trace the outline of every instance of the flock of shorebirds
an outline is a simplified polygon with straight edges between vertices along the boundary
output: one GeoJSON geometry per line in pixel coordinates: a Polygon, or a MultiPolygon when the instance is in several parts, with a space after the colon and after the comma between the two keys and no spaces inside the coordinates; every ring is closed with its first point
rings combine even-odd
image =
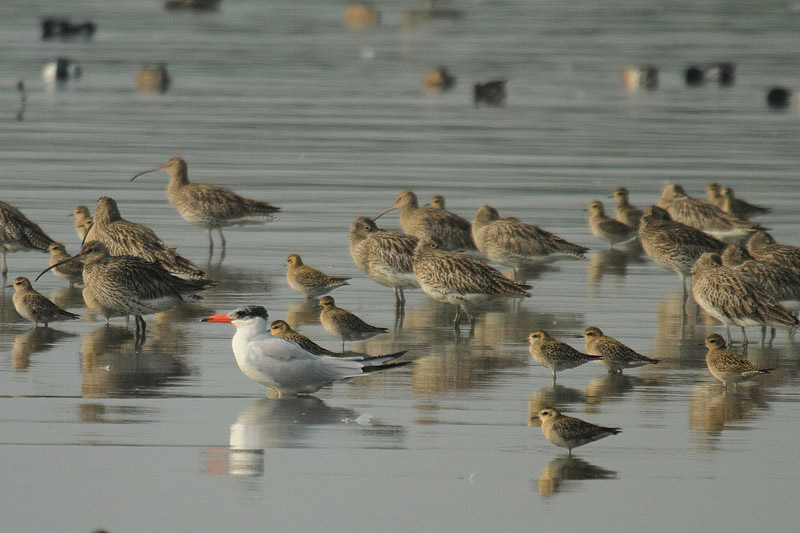
{"type": "MultiPolygon", "coordinates": [[[[627,189],[614,190],[615,218],[607,216],[602,201],[590,202],[588,225],[595,236],[609,245],[639,246],[657,264],[678,274],[682,284],[684,312],[688,296],[685,279],[690,278],[691,292],[697,305],[726,326],[727,340],[716,333],[706,338],[708,370],[726,387],[772,369],[759,368],[746,359],[746,327],[762,326],[762,344],[770,327],[772,343],[776,327],[797,328],[800,308],[800,248],[776,243],[763,228],[748,218],[769,211],[736,198],[732,189],[709,184],[707,200],[691,197],[677,184],[666,185],[659,202],[642,211],[631,205],[627,189]],[[745,357],[729,349],[732,325],[741,327],[745,357]]],[[[349,230],[349,248],[354,263],[369,279],[394,290],[397,313],[404,313],[405,290],[420,288],[432,299],[455,306],[455,331],[465,317],[474,329],[474,310],[496,298],[529,298],[531,286],[518,280],[534,267],[562,259],[584,259],[589,250],[514,217],[502,217],[493,206],[480,206],[471,222],[446,209],[441,195],[422,207],[413,191],[404,191],[376,218],[357,217],[349,230]],[[403,233],[379,228],[375,221],[397,208],[403,233]],[[489,262],[512,268],[513,279],[491,266],[489,262]]],[[[149,227],[123,219],[113,198],[100,197],[93,217],[84,205],[74,209],[76,231],[83,242],[80,252],[73,256],[13,206],[0,201],[0,250],[3,256],[2,278],[7,278],[6,252],[29,250],[50,251],[50,270],[71,285],[82,284],[85,305],[106,319],[135,316],[137,348],[145,341],[145,316],[191,301],[213,284],[197,266],[160,240],[149,227]]],[[[345,351],[345,342],[370,338],[389,330],[372,325],[337,305],[328,292],[348,284],[349,278],[331,276],[304,263],[297,253],[287,257],[287,284],[306,298],[318,298],[322,328],[342,341],[342,352],[334,352],[317,344],[280,319],[269,324],[267,309],[253,304],[203,320],[234,324],[233,351],[240,369],[248,377],[282,395],[308,394],[334,382],[410,363],[398,360],[406,351],[372,357],[345,351]]],[[[186,161],[174,156],[166,165],[136,174],[131,180],[158,169],[170,175],[167,198],[185,220],[208,230],[210,254],[214,247],[213,230],[218,231],[223,254],[226,244],[222,229],[233,225],[268,223],[280,209],[269,203],[245,198],[226,188],[189,182],[186,161]]],[[[584,330],[585,348],[582,352],[538,329],[529,334],[529,353],[537,363],[550,369],[555,383],[557,373],[593,361],[613,372],[658,363],[590,325],[584,330]]],[[[542,409],[536,416],[548,441],[569,449],[621,431],[563,415],[553,408],[542,409]]],[[[36,325],[79,317],[59,307],[34,289],[29,279],[18,276],[11,285],[15,310],[36,325]]]]}

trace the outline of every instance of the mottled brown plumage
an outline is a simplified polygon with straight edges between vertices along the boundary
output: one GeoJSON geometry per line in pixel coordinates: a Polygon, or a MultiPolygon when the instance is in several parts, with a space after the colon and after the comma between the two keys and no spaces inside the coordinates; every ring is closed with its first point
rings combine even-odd
{"type": "Polygon", "coordinates": [[[591,214],[588,222],[593,235],[600,239],[609,243],[609,249],[616,244],[629,242],[637,238],[637,230],[630,226],[615,219],[608,217],[605,213],[603,204],[599,201],[594,201],[589,204],[588,210],[591,214]]]}
{"type": "Polygon", "coordinates": [[[317,344],[307,337],[291,328],[289,324],[282,320],[276,320],[271,323],[270,328],[270,333],[276,337],[294,342],[307,351],[316,355],[341,356],[344,354],[331,351],[317,344]]]}
{"type": "Polygon", "coordinates": [[[444,196],[440,195],[433,195],[429,203],[429,206],[438,209],[446,209],[446,202],[444,196]]]}
{"type": "Polygon", "coordinates": [[[721,209],[727,213],[744,220],[750,219],[748,217],[769,213],[771,209],[755,205],[740,199],[736,197],[733,188],[727,187],[720,190],[721,202],[721,209]]]}
{"type": "Polygon", "coordinates": [[[754,260],[742,246],[732,245],[726,248],[721,257],[722,263],[725,267],[729,267],[745,275],[758,284],[776,301],[786,308],[795,312],[800,310],[800,274],[777,264],[754,260]]]}
{"type": "Polygon", "coordinates": [[[612,196],[616,199],[615,214],[616,220],[635,229],[638,229],[643,212],[639,209],[631,205],[629,201],[629,193],[627,189],[623,187],[613,191],[612,196]]]}
{"type": "Polygon", "coordinates": [[[51,266],[57,263],[61,263],[52,270],[55,276],[67,281],[71,287],[75,285],[83,282],[83,262],[79,259],[63,262],[63,261],[72,257],[67,253],[64,244],[54,242],[48,248],[51,255],[49,263],[51,266]]]}
{"type": "Polygon", "coordinates": [[[396,305],[401,306],[405,303],[404,289],[420,288],[413,271],[413,253],[419,239],[411,235],[380,229],[371,218],[363,217],[358,217],[351,226],[349,233],[349,247],[351,256],[355,265],[371,279],[377,283],[394,289],[396,298],[396,305]]]}
{"type": "Polygon", "coordinates": [[[557,372],[564,370],[575,368],[586,363],[594,361],[598,362],[602,361],[602,357],[583,353],[569,345],[551,336],[545,331],[540,328],[531,332],[528,337],[529,345],[529,353],[535,362],[550,369],[552,373],[554,383],[557,378],[557,372]]]}
{"type": "Polygon", "coordinates": [[[46,297],[32,288],[31,282],[26,277],[17,277],[9,287],[13,287],[15,291],[12,299],[15,309],[19,315],[33,322],[36,328],[40,322],[46,327],[49,322],[72,319],[78,319],[79,315],[71,313],[60,308],[46,297]]]}
{"type": "Polygon", "coordinates": [[[42,231],[38,225],[31,221],[16,208],[8,203],[0,201],[0,251],[2,255],[2,269],[0,273],[5,278],[7,271],[6,253],[10,252],[36,250],[45,251],[54,241],[42,231]]]}
{"type": "Polygon", "coordinates": [[[584,330],[583,335],[586,341],[586,353],[590,355],[601,356],[603,360],[598,360],[597,363],[606,368],[609,372],[620,373],[625,369],[634,368],[648,364],[658,364],[659,360],[642,355],[614,338],[604,335],[600,329],[594,326],[590,326],[584,330]]]}
{"type": "Polygon", "coordinates": [[[704,253],[696,262],[691,272],[692,278],[692,293],[697,303],[711,316],[725,324],[730,341],[730,324],[742,327],[744,345],[748,343],[745,328],[749,326],[781,326],[796,328],[799,322],[783,308],[759,285],[751,281],[747,276],[728,267],[723,266],[719,255],[714,253],[704,253]]]}
{"type": "Polygon", "coordinates": [[[335,289],[345,285],[349,285],[348,280],[351,278],[336,277],[328,275],[314,268],[304,264],[301,257],[296,254],[290,254],[287,259],[287,271],[286,276],[288,284],[292,289],[310,298],[318,297],[328,293],[335,289]]]}
{"type": "Polygon", "coordinates": [[[446,249],[463,250],[475,250],[475,245],[472,240],[470,223],[461,217],[445,209],[439,209],[432,207],[419,207],[417,196],[413,191],[406,191],[399,194],[392,205],[374,218],[376,220],[393,209],[401,209],[400,217],[401,225],[404,232],[419,239],[426,238],[433,238],[442,244],[446,249]]]}
{"type": "Polygon", "coordinates": [[[800,276],[800,247],[782,244],[778,244],[767,232],[759,231],[752,235],[746,244],[747,250],[754,259],[779,265],[793,271],[800,276]]]}
{"type": "Polygon", "coordinates": [[[712,375],[717,379],[722,382],[725,388],[731,383],[737,384],[742,381],[750,379],[756,375],[769,373],[773,368],[760,368],[745,358],[733,351],[726,348],[726,341],[718,334],[710,334],[705,341],[705,345],[708,349],[706,360],[707,367],[712,375]]]}
{"type": "Polygon", "coordinates": [[[273,212],[281,211],[279,207],[263,202],[243,197],[224,187],[188,182],[188,166],[181,157],[172,157],[165,166],[141,172],[134,176],[131,181],[143,174],[160,170],[165,171],[170,177],[167,193],[168,200],[183,218],[190,223],[208,229],[209,247],[213,252],[212,229],[218,229],[223,250],[226,244],[222,229],[229,226],[252,224],[261,224],[274,220],[273,212]]]}
{"type": "Polygon", "coordinates": [[[740,238],[761,229],[758,225],[737,218],[723,211],[711,203],[688,196],[680,184],[669,184],[664,188],[659,205],[669,213],[673,220],[686,224],[706,232],[718,238],[740,238]]]}
{"type": "Polygon", "coordinates": [[[89,240],[93,240],[91,228],[93,224],[93,218],[90,213],[89,209],[86,206],[80,205],[73,210],[72,215],[75,219],[74,226],[79,239],[82,243],[89,240]],[[89,237],[86,236],[88,232],[89,237]]]}
{"type": "Polygon", "coordinates": [[[467,306],[482,303],[494,297],[529,297],[530,285],[516,282],[506,277],[502,273],[488,265],[479,261],[464,253],[452,251],[442,250],[437,243],[428,238],[420,240],[415,250],[413,262],[413,271],[423,291],[436,301],[458,306],[454,324],[459,325],[462,310],[474,326],[474,320],[467,306]]]}
{"type": "Polygon", "coordinates": [[[708,198],[708,202],[712,204],[721,209],[723,209],[723,200],[721,192],[722,188],[718,183],[714,182],[708,184],[705,189],[708,198]]]}
{"type": "Polygon", "coordinates": [[[364,340],[379,334],[388,332],[388,328],[372,326],[354,314],[344,309],[337,307],[334,298],[330,296],[324,296],[319,301],[321,310],[320,317],[320,321],[324,329],[333,336],[342,340],[342,349],[344,351],[345,341],[364,340]]]}
{"type": "Polygon", "coordinates": [[[122,218],[115,200],[108,197],[100,197],[97,202],[92,233],[93,239],[102,242],[113,256],[129,255],[139,257],[147,261],[157,264],[164,269],[173,274],[193,279],[204,279],[206,274],[189,260],[178,254],[176,250],[168,246],[147,226],[129,221],[122,218]]]}
{"type": "Polygon", "coordinates": [[[478,249],[490,261],[519,270],[525,268],[566,258],[582,260],[589,249],[573,244],[557,236],[534,225],[524,223],[514,218],[501,219],[497,210],[489,205],[484,205],[476,212],[471,225],[473,239],[478,249]]]}
{"type": "Polygon", "coordinates": [[[580,419],[563,415],[555,408],[549,407],[539,411],[534,418],[540,420],[542,432],[546,439],[555,445],[567,449],[570,456],[573,448],[587,444],[611,435],[615,435],[621,432],[620,428],[599,426],[580,419]]]}

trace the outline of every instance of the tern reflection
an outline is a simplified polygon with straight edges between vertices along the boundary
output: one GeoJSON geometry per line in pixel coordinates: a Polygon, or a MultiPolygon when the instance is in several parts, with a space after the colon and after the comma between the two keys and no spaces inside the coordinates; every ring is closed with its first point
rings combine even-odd
{"type": "Polygon", "coordinates": [[[77,335],[48,327],[32,327],[15,337],[12,346],[12,367],[14,371],[18,371],[28,369],[30,362],[30,356],[37,353],[48,351],[66,337],[73,337],[77,335]]]}
{"type": "Polygon", "coordinates": [[[348,408],[330,407],[320,399],[312,396],[279,399],[275,398],[263,398],[256,401],[244,410],[230,427],[230,446],[227,472],[233,476],[262,476],[265,469],[265,448],[291,448],[314,447],[316,439],[325,426],[331,426],[326,431],[350,432],[354,427],[363,440],[362,447],[372,448],[399,447],[405,437],[405,431],[403,427],[375,424],[368,414],[360,414],[348,408]]]}
{"type": "Polygon", "coordinates": [[[539,494],[547,496],[555,494],[568,488],[570,484],[563,482],[599,479],[617,479],[617,472],[599,467],[573,456],[565,456],[556,458],[547,463],[541,472],[540,477],[537,481],[537,490],[539,494]]]}

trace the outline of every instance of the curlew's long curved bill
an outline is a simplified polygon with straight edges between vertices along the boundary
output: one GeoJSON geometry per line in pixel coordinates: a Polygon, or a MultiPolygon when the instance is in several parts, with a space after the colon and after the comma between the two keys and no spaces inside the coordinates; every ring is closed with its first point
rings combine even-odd
{"type": "Polygon", "coordinates": [[[133,176],[130,181],[132,182],[133,181],[138,177],[144,174],[162,170],[164,169],[163,167],[159,167],[140,172],[133,176]]]}
{"type": "Polygon", "coordinates": [[[234,320],[225,314],[216,314],[205,318],[201,319],[202,322],[221,323],[230,323],[234,320]]]}
{"type": "Polygon", "coordinates": [[[373,218],[373,220],[377,220],[378,219],[387,213],[397,208],[393,205],[392,206],[383,211],[373,218]]]}
{"type": "Polygon", "coordinates": [[[53,269],[63,264],[73,260],[81,257],[83,255],[79,253],[79,254],[73,256],[62,260],[50,266],[39,274],[37,276],[33,281],[38,281],[44,274],[53,269]]]}
{"type": "Polygon", "coordinates": [[[81,247],[82,249],[84,245],[92,227],[93,227],[94,223],[93,221],[90,221],[87,228],[81,243],[81,247]]]}

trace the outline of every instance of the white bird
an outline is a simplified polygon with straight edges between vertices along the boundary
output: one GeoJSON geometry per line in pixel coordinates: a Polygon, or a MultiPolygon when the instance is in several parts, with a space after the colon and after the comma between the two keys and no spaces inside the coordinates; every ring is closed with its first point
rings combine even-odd
{"type": "Polygon", "coordinates": [[[238,308],[226,314],[216,314],[201,320],[205,322],[230,323],[236,327],[236,332],[232,340],[232,346],[237,364],[246,377],[277,391],[278,396],[314,393],[323,387],[337,381],[348,380],[368,373],[406,365],[411,361],[392,362],[403,355],[405,351],[360,360],[343,357],[319,356],[307,351],[294,342],[275,337],[269,332],[268,313],[264,307],[252,305],[238,308]]]}

